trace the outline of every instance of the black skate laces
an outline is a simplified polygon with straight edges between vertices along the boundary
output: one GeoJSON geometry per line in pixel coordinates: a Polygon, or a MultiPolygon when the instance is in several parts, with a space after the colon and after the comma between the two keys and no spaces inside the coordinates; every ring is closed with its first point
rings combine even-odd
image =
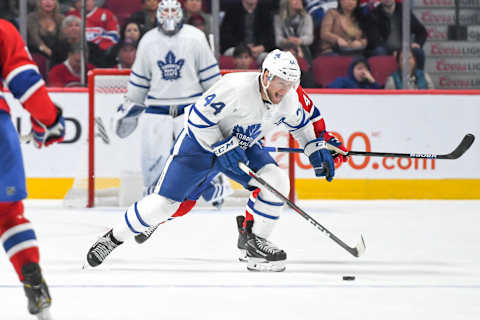
{"type": "Polygon", "coordinates": [[[277,247],[273,244],[267,240],[263,238],[256,236],[255,239],[256,244],[259,249],[264,252],[274,255],[281,252],[282,250],[277,247]]]}
{"type": "Polygon", "coordinates": [[[150,237],[152,233],[156,230],[157,226],[152,226],[150,227],[145,231],[143,233],[145,236],[150,237]]]}
{"type": "Polygon", "coordinates": [[[118,245],[114,243],[111,239],[105,237],[101,237],[98,241],[91,253],[95,255],[100,261],[103,261],[108,254],[110,254],[118,245]]]}

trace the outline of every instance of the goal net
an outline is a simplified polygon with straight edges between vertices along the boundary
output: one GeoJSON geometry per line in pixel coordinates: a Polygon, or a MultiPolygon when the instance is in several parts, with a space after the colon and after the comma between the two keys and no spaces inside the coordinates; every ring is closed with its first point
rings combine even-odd
{"type": "MultiPolygon", "coordinates": [[[[64,200],[66,206],[80,207],[107,206],[127,206],[142,197],[144,188],[141,167],[141,148],[142,116],[136,130],[126,138],[121,139],[114,132],[113,117],[118,107],[122,102],[127,89],[130,71],[113,69],[95,69],[89,72],[88,81],[89,108],[88,125],[88,142],[84,154],[88,154],[88,158],[79,159],[80,167],[72,188],[68,192],[64,200]]],[[[228,198],[224,205],[231,206],[244,206],[249,193],[236,183],[231,181],[234,194],[228,198]]],[[[292,170],[286,168],[289,172],[292,189],[294,175],[292,170]]],[[[290,193],[294,195],[294,189],[290,193]]],[[[200,200],[199,205],[203,205],[200,200]]]]}

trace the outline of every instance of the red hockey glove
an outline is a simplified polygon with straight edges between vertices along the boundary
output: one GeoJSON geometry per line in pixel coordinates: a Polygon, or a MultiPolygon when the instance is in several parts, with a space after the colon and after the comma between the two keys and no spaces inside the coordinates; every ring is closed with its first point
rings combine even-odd
{"type": "Polygon", "coordinates": [[[343,162],[347,162],[348,160],[348,151],[337,138],[329,133],[330,132],[324,131],[326,132],[322,135],[327,144],[327,147],[331,154],[334,159],[335,163],[343,162]]]}

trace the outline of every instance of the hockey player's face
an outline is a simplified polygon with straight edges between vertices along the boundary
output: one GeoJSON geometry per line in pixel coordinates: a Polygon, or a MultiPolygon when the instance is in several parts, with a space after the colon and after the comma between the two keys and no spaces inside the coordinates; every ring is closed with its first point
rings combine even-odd
{"type": "Polygon", "coordinates": [[[277,104],[281,102],[283,98],[288,92],[288,91],[294,87],[294,83],[289,81],[284,80],[275,76],[270,82],[270,84],[267,90],[269,97],[272,102],[272,103],[277,104]]]}

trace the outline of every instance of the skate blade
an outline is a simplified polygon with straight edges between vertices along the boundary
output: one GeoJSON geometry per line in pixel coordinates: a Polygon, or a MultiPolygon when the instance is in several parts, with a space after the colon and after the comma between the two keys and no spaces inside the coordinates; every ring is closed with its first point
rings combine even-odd
{"type": "Polygon", "coordinates": [[[285,265],[285,261],[268,261],[262,258],[255,258],[249,257],[247,262],[248,262],[247,268],[249,271],[266,272],[281,272],[285,271],[286,267],[285,265]]]}
{"type": "Polygon", "coordinates": [[[248,262],[248,257],[246,253],[246,250],[244,249],[239,249],[240,253],[238,260],[241,262],[248,262]]]}
{"type": "Polygon", "coordinates": [[[39,320],[53,320],[52,315],[51,317],[50,309],[48,308],[44,308],[46,309],[42,309],[39,313],[35,315],[39,320]]]}

